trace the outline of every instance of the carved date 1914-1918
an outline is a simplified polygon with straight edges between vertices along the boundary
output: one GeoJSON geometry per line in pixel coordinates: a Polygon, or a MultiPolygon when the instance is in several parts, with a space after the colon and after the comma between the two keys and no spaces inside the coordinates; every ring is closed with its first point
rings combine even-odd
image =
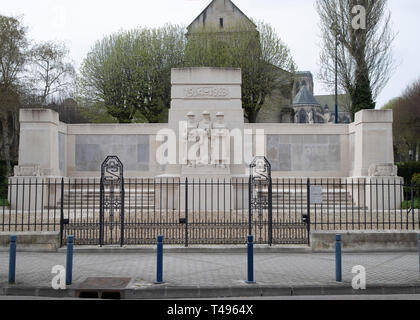
{"type": "Polygon", "coordinates": [[[185,96],[188,98],[207,98],[205,97],[214,98],[220,98],[225,97],[229,95],[229,89],[221,87],[192,87],[185,89],[185,96]]]}

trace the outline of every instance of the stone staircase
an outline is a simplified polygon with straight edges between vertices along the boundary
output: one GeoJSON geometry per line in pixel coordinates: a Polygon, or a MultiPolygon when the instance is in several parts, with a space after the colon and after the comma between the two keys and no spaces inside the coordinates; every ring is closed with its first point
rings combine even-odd
{"type": "MultiPolygon", "coordinates": [[[[347,183],[346,179],[330,178],[314,178],[310,180],[311,185],[322,186],[322,204],[311,204],[309,208],[320,210],[333,210],[358,209],[358,208],[354,201],[352,193],[352,186],[347,183]]],[[[307,193],[307,179],[283,178],[281,179],[273,179],[272,202],[273,210],[305,210],[307,207],[308,194],[307,193]]],[[[357,189],[355,195],[357,197],[357,189]]]]}
{"type": "MultiPolygon", "coordinates": [[[[272,200],[273,210],[279,211],[283,210],[296,211],[307,210],[307,189],[306,180],[286,178],[284,179],[273,179],[272,200]]],[[[327,211],[332,210],[361,209],[356,205],[352,196],[352,187],[348,185],[344,178],[340,183],[340,179],[311,179],[311,184],[316,185],[322,185],[322,204],[310,205],[311,209],[323,210],[327,211]]],[[[65,210],[99,209],[100,201],[100,185],[98,181],[92,182],[86,182],[80,179],[71,180],[65,184],[64,193],[64,198],[63,206],[65,210]]],[[[144,181],[137,179],[134,183],[130,182],[125,182],[125,208],[136,210],[153,210],[158,207],[158,202],[160,201],[159,188],[163,188],[163,194],[165,194],[165,184],[153,183],[153,179],[145,179],[144,181]]],[[[60,209],[61,203],[58,198],[56,205],[50,207],[60,209]]],[[[107,188],[104,196],[108,199],[110,194],[107,188]]],[[[266,196],[268,192],[265,188],[262,193],[266,196]]],[[[354,195],[357,197],[357,189],[354,195]]],[[[223,184],[219,187],[223,188],[223,184]]]]}
{"type": "MultiPolygon", "coordinates": [[[[72,180],[65,184],[63,202],[63,206],[64,210],[99,210],[100,206],[100,185],[98,181],[93,182],[91,181],[78,179],[72,180]]],[[[125,209],[142,210],[153,210],[155,207],[155,191],[152,183],[143,182],[143,184],[137,183],[125,183],[124,192],[125,192],[124,201],[125,209]]],[[[109,188],[105,188],[105,198],[110,199],[110,192],[109,188]]],[[[54,208],[60,208],[61,204],[61,200],[58,200],[54,208]]],[[[119,188],[114,190],[117,196],[119,196],[119,188]]]]}

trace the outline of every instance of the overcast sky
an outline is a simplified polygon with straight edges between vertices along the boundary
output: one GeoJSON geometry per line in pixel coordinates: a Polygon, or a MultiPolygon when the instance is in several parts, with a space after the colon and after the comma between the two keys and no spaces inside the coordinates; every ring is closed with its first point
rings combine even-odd
{"type": "MultiPolygon", "coordinates": [[[[36,42],[51,40],[64,41],[71,50],[70,56],[78,67],[96,40],[122,29],[129,29],[141,26],[158,27],[167,22],[186,25],[192,22],[212,0],[70,0],[0,0],[0,15],[22,15],[25,25],[29,27],[29,37],[36,42]]],[[[315,94],[330,94],[329,89],[324,87],[316,78],[319,68],[319,50],[320,34],[318,25],[319,21],[314,6],[314,0],[232,0],[248,16],[258,20],[263,20],[273,25],[280,37],[290,48],[300,71],[311,71],[315,78],[315,94]]],[[[398,65],[389,83],[379,96],[377,103],[379,108],[390,99],[401,94],[406,86],[420,77],[420,43],[419,39],[420,23],[420,0],[389,0],[389,7],[391,11],[394,29],[399,35],[394,45],[395,55],[398,65]]]]}

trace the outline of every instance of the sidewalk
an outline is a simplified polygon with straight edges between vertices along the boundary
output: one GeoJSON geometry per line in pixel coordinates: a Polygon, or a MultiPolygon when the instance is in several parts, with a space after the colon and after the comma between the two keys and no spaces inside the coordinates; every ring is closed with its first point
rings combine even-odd
{"type": "MultiPolygon", "coordinates": [[[[156,254],[122,251],[113,253],[93,252],[74,251],[73,277],[73,284],[65,290],[52,290],[51,281],[54,276],[50,271],[54,265],[65,265],[66,252],[50,253],[17,252],[16,284],[12,286],[7,285],[8,273],[8,252],[0,252],[0,295],[14,295],[64,297],[74,297],[81,283],[89,277],[107,277],[130,278],[128,285],[117,290],[121,292],[121,298],[198,298],[251,296],[330,295],[354,294],[351,284],[353,276],[351,272],[353,266],[362,265],[367,269],[367,290],[357,294],[401,294],[420,293],[420,279],[418,254],[410,252],[396,253],[343,253],[343,283],[335,283],[335,263],[334,254],[261,252],[255,252],[254,264],[256,284],[245,284],[247,273],[247,254],[235,252],[227,253],[192,253],[164,251],[164,284],[154,284],[156,273],[156,254]]],[[[93,288],[106,290],[112,288],[93,288]]]]}

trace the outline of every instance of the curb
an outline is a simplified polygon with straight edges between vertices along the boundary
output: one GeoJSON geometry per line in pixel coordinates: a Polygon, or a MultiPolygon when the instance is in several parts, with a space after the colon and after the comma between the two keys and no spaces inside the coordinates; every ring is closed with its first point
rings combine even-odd
{"type": "MultiPolygon", "coordinates": [[[[246,245],[238,246],[191,246],[189,247],[165,245],[163,250],[167,253],[218,253],[222,254],[229,253],[238,253],[245,254],[247,253],[247,249],[246,245]]],[[[156,245],[151,246],[135,246],[113,247],[108,246],[104,247],[94,246],[96,247],[80,246],[75,246],[73,250],[76,253],[156,253],[156,245]]],[[[288,247],[282,246],[271,246],[273,247],[255,245],[254,252],[259,253],[311,253],[313,252],[311,248],[307,246],[292,246],[288,247]]],[[[62,253],[66,253],[66,249],[65,247],[59,248],[57,252],[62,253]]]]}
{"type": "MultiPolygon", "coordinates": [[[[351,286],[342,284],[322,286],[292,286],[288,287],[271,285],[256,285],[233,286],[221,287],[197,286],[175,286],[160,285],[151,288],[127,289],[119,289],[120,299],[136,300],[145,299],[173,299],[188,298],[192,299],[213,298],[246,297],[265,297],[280,296],[284,297],[297,296],[360,295],[381,295],[404,294],[420,294],[420,285],[380,285],[368,287],[366,290],[353,290],[351,286]]],[[[57,298],[75,298],[79,289],[54,290],[50,288],[34,287],[14,287],[8,286],[0,289],[0,295],[7,296],[27,296],[57,298]]],[[[115,290],[97,289],[90,289],[85,292],[98,293],[98,298],[103,293],[117,292],[115,290]]]]}

